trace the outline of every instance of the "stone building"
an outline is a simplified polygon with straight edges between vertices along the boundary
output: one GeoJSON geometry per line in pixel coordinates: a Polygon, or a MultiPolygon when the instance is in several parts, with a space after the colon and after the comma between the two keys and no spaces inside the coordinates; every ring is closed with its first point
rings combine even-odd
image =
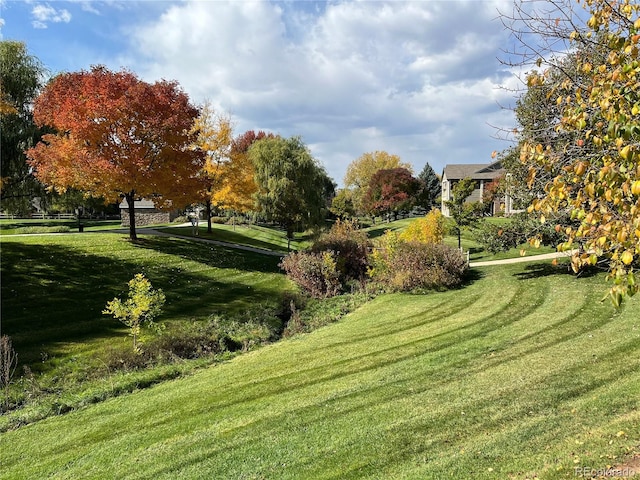
{"type": "MultiPolygon", "coordinates": [[[[152,200],[143,199],[141,200],[137,200],[134,205],[136,218],[135,221],[136,226],[169,223],[179,216],[179,211],[175,210],[169,211],[156,208],[152,200]]],[[[121,223],[122,227],[127,227],[130,225],[129,220],[129,211],[127,201],[123,200],[120,205],[121,223]]]]}

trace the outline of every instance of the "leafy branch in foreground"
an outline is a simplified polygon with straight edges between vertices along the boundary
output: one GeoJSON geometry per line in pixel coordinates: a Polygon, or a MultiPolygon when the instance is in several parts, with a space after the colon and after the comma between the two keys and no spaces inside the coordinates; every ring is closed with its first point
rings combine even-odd
{"type": "Polygon", "coordinates": [[[566,235],[566,240],[557,247],[563,251],[575,250],[571,263],[575,272],[605,260],[609,262],[609,280],[614,281],[608,295],[615,306],[619,306],[624,297],[637,293],[640,289],[635,277],[640,261],[640,95],[637,87],[640,76],[640,5],[633,1],[584,0],[580,4],[584,12],[574,14],[567,0],[552,3],[558,8],[559,21],[541,11],[540,16],[530,13],[518,19],[531,28],[536,27],[549,46],[556,40],[569,47],[570,54],[554,55],[540,49],[536,51],[538,70],[528,73],[527,89],[545,91],[545,97],[555,108],[552,115],[538,125],[536,134],[526,134],[521,137],[520,161],[527,171],[527,187],[543,186],[538,197],[532,199],[528,209],[543,223],[553,221],[557,214],[570,214],[568,222],[559,223],[557,229],[566,235]],[[588,19],[583,26],[579,24],[585,13],[588,19]]]}

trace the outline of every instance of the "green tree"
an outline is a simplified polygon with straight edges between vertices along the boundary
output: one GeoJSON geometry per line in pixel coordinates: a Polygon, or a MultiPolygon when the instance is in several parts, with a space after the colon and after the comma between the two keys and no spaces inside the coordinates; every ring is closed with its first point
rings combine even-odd
{"type": "Polygon", "coordinates": [[[353,193],[350,189],[339,189],[331,204],[330,211],[338,217],[343,219],[352,217],[356,215],[353,198],[353,193]]]}
{"type": "Polygon", "coordinates": [[[437,200],[441,193],[441,183],[439,177],[429,163],[426,163],[423,169],[418,176],[418,180],[421,182],[421,186],[416,198],[416,204],[430,211],[437,204],[437,200]]]}
{"type": "Polygon", "coordinates": [[[314,159],[300,137],[295,136],[287,139],[281,137],[265,138],[254,143],[249,149],[249,156],[255,169],[255,177],[258,189],[256,196],[258,207],[265,216],[285,228],[289,246],[295,230],[320,225],[325,215],[329,199],[333,192],[334,184],[322,166],[314,159]]]}
{"type": "Polygon", "coordinates": [[[28,53],[25,43],[14,41],[0,41],[0,100],[2,104],[0,111],[0,150],[1,154],[0,171],[0,207],[12,213],[27,213],[31,208],[31,200],[35,197],[45,195],[45,190],[32,174],[24,151],[36,144],[47,130],[36,126],[33,119],[32,106],[34,99],[38,96],[48,73],[38,58],[28,53]]]}
{"type": "Polygon", "coordinates": [[[484,207],[481,202],[466,202],[467,199],[475,189],[476,185],[475,181],[470,178],[465,178],[456,183],[451,190],[451,199],[445,202],[449,210],[450,215],[454,222],[454,230],[457,236],[458,242],[458,248],[461,248],[461,233],[463,228],[469,226],[474,225],[482,213],[484,207]]]}

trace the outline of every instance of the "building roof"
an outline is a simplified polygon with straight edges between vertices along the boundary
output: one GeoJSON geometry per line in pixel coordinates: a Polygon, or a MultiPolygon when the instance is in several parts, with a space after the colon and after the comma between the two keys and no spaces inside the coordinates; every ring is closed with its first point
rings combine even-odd
{"type": "Polygon", "coordinates": [[[503,170],[500,160],[489,164],[454,164],[446,165],[443,172],[443,179],[446,175],[447,180],[457,180],[469,177],[475,180],[490,180],[495,178],[501,174],[503,170]]]}
{"type": "MultiPolygon", "coordinates": [[[[134,208],[139,209],[152,209],[156,208],[152,200],[146,199],[141,199],[139,200],[135,200],[134,204],[134,208]]],[[[123,201],[119,204],[121,209],[126,209],[128,208],[128,204],[126,200],[122,200],[123,201]]]]}

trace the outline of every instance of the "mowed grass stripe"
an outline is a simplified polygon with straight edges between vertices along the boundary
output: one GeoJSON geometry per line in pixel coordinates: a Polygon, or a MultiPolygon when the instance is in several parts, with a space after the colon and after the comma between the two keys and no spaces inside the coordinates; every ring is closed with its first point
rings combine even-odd
{"type": "Polygon", "coordinates": [[[558,273],[532,277],[522,266],[484,270],[484,277],[465,289],[423,296],[393,295],[380,297],[340,322],[310,334],[272,345],[192,376],[1,435],[0,457],[8,478],[181,478],[524,478],[569,478],[576,463],[597,467],[612,463],[627,449],[639,444],[640,416],[638,412],[640,344],[635,299],[619,314],[597,300],[603,288],[600,277],[575,280],[558,273]]]}

